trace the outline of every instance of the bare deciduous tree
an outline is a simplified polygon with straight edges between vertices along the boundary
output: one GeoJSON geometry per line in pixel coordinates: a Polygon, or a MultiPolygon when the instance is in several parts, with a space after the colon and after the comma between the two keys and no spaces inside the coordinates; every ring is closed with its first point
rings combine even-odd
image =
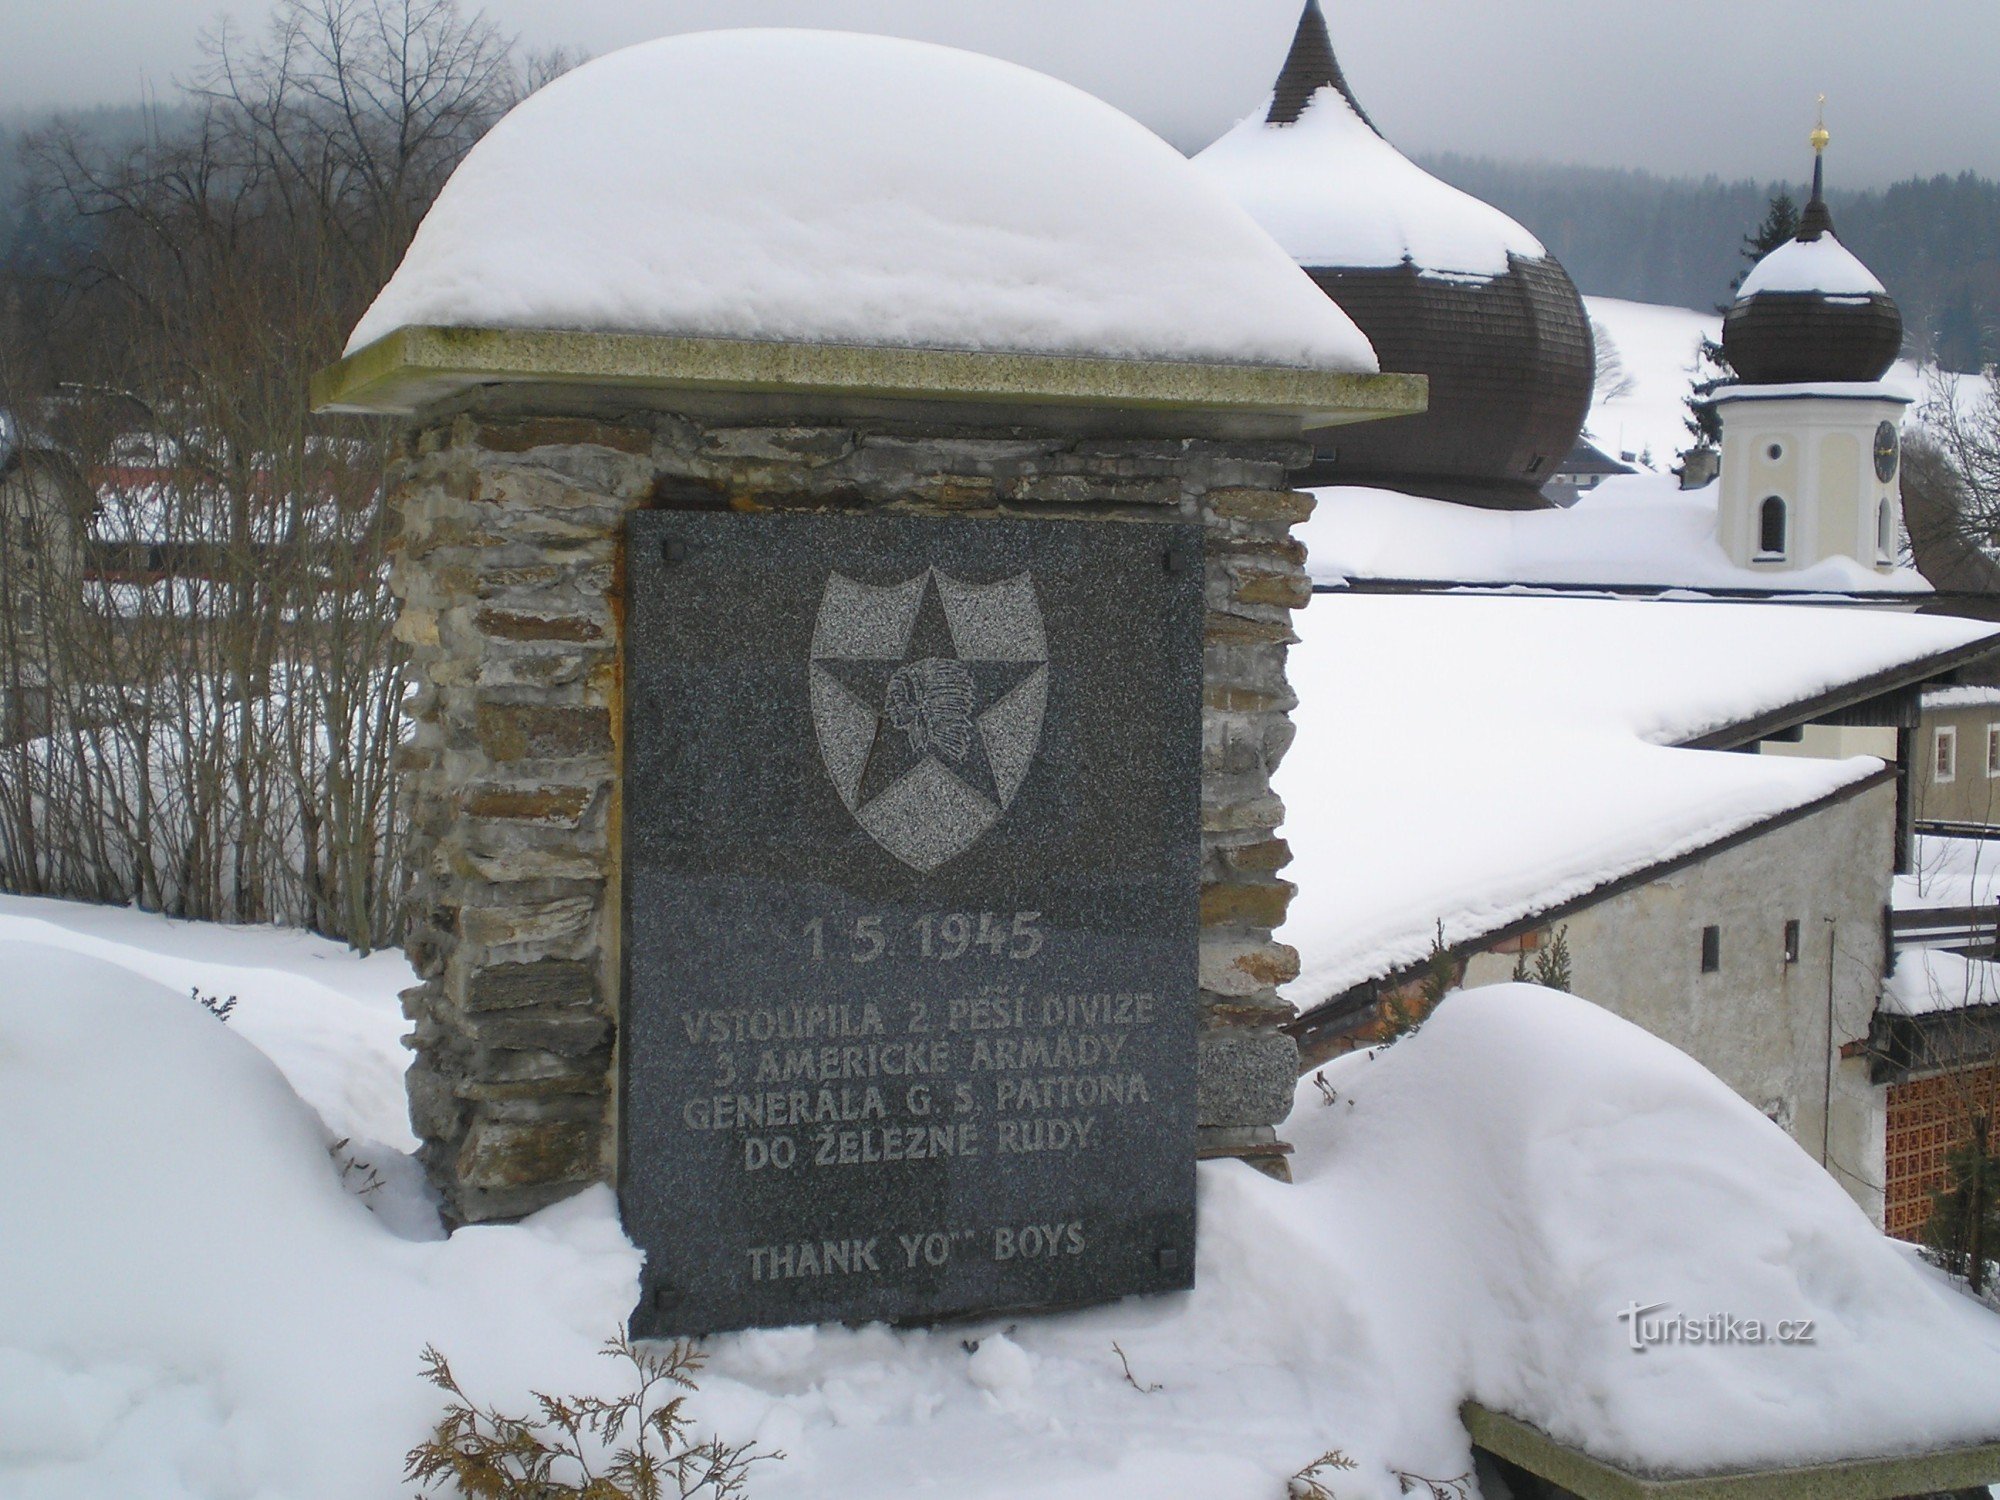
{"type": "MultiPolygon", "coordinates": [[[[32,643],[0,621],[0,669],[48,681],[49,721],[11,739],[0,779],[0,880],[13,888],[128,900],[195,917],[300,921],[368,948],[394,939],[399,891],[393,773],[404,681],[390,634],[384,477],[390,439],[377,424],[313,418],[306,389],[398,262],[427,206],[468,148],[525,89],[568,66],[560,54],[517,65],[507,39],[448,0],[283,0],[261,39],[216,32],[183,114],[118,152],[59,126],[29,142],[39,211],[74,247],[64,264],[12,276],[8,345],[33,354],[0,362],[0,404],[36,413],[89,484],[97,512],[76,544],[86,578],[39,603],[43,627],[32,643]]],[[[0,611],[31,585],[15,551],[0,545],[0,611]]]]}

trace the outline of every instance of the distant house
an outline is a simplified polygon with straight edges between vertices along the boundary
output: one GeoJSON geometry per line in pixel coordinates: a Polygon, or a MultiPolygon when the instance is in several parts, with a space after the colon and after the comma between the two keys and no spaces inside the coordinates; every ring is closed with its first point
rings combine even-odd
{"type": "Polygon", "coordinates": [[[1937,689],[1924,694],[1913,768],[1911,793],[1914,823],[1920,833],[1982,837],[2000,836],[2000,687],[1963,686],[1937,689]]]}
{"type": "Polygon", "coordinates": [[[335,441],[322,440],[311,451],[320,462],[303,474],[278,472],[266,461],[238,469],[222,462],[226,455],[191,452],[170,439],[137,431],[124,436],[90,476],[94,500],[84,551],[84,595],[91,609],[112,619],[215,621],[233,614],[241,588],[258,594],[296,581],[299,570],[317,566],[316,544],[350,542],[369,490],[349,471],[354,456],[335,441]]]}
{"type": "Polygon", "coordinates": [[[1567,456],[1561,461],[1552,477],[1542,488],[1542,496],[1553,506],[1564,508],[1574,504],[1580,496],[1595,488],[1607,478],[1634,474],[1638,471],[1631,465],[1605,452],[1587,437],[1580,435],[1567,456]]]}

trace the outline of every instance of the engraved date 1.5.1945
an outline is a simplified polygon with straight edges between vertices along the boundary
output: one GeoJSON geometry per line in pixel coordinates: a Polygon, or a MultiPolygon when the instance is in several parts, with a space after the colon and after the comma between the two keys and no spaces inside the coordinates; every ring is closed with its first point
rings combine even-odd
{"type": "Polygon", "coordinates": [[[924,913],[897,929],[880,915],[863,915],[848,921],[815,917],[804,924],[802,934],[813,962],[870,963],[887,956],[951,962],[971,957],[1025,961],[1040,953],[1046,939],[1039,925],[1043,913],[1037,911],[1017,911],[1010,913],[978,912],[924,913]]]}

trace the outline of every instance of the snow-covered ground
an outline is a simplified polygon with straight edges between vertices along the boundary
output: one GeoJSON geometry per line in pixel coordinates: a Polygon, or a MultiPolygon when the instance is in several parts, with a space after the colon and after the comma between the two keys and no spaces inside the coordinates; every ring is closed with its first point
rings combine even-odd
{"type": "Polygon", "coordinates": [[[1720,340],[1722,316],[1683,308],[1589,296],[1584,301],[1597,340],[1599,377],[1585,433],[1608,454],[1662,473],[1674,466],[1679,452],[1690,444],[1685,400],[1698,378],[1699,351],[1704,339],[1720,340]]]}
{"type": "Polygon", "coordinates": [[[1894,877],[1893,905],[1899,909],[1981,906],[2000,904],[2000,841],[1920,834],[1914,840],[1911,872],[1894,877]]]}
{"type": "Polygon", "coordinates": [[[1463,942],[1829,793],[1879,769],[1880,761],[1770,757],[1672,748],[1683,741],[1989,634],[1983,623],[1846,608],[1470,595],[1321,595],[1301,615],[1288,673],[1299,697],[1296,740],[1277,774],[1298,891],[1282,936],[1300,950],[1303,970],[1288,992],[1304,1008],[1423,958],[1441,921],[1446,943],[1463,942]]]}
{"type": "MultiPolygon", "coordinates": [[[[1290,1126],[1299,1185],[1285,1188],[1233,1162],[1203,1165],[1197,1290],[1062,1315],[984,1320],[933,1331],[808,1327],[716,1338],[694,1411],[705,1427],[788,1453],[754,1472],[752,1496],[825,1499],[1277,1495],[1287,1474],[1337,1446],[1360,1465],[1334,1478],[1343,1498],[1391,1500],[1398,1470],[1449,1478],[1469,1463],[1456,1406],[1471,1395],[1629,1463],[1682,1468],[1879,1452],[2000,1437],[2000,1324],[1887,1240],[1784,1134],[1683,1056],[1586,1002],[1523,987],[1493,987],[1451,999],[1415,1038],[1327,1069],[1332,1105],[1308,1082],[1290,1126]],[[1649,1318],[1813,1320],[1812,1342],[1633,1345],[1632,1306],[1649,1318]]],[[[639,1264],[601,1187],[517,1225],[428,1238],[370,1206],[407,1190],[408,1168],[379,1147],[364,1168],[328,1154],[337,1133],[395,1134],[397,959],[355,960],[316,940],[10,898],[0,903],[0,1285],[0,1491],[13,1500],[337,1500],[400,1494],[401,1453],[424,1435],[441,1398],[417,1378],[419,1349],[435,1342],[476,1396],[519,1410],[529,1389],[609,1391],[617,1368],[593,1354],[635,1297],[639,1264]],[[193,1001],[188,987],[239,1000],[226,1025],[193,1001]]]]}

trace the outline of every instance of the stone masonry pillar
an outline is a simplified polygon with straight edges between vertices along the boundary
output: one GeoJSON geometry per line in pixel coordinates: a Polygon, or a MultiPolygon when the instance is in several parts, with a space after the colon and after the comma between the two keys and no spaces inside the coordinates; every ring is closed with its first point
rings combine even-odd
{"type": "Polygon", "coordinates": [[[414,684],[412,737],[401,760],[410,825],[410,956],[421,981],[404,996],[412,1030],[411,1111],[427,1171],[458,1222],[520,1216],[614,1173],[620,979],[619,825],[624,522],[639,508],[901,512],[1131,525],[1200,520],[1206,537],[1198,1150],[1285,1172],[1277,1129],[1289,1111],[1298,1064],[1279,987],[1297,973],[1297,954],[1273,938],[1292,891],[1272,774],[1289,744],[1291,613],[1310,598],[1302,545],[1290,534],[1312,505],[1286,478],[1309,459],[1300,408],[1340,421],[1410,409],[1422,387],[1408,378],[1307,375],[1216,418],[1220,395],[1142,410],[1119,385],[1090,403],[884,400],[690,388],[672,381],[605,380],[601,361],[576,361],[571,335],[493,334],[537,365],[503,384],[469,368],[462,339],[447,346],[443,378],[413,329],[387,374],[349,361],[321,379],[322,404],[413,415],[392,499],[401,526],[393,575],[414,684]]]}

